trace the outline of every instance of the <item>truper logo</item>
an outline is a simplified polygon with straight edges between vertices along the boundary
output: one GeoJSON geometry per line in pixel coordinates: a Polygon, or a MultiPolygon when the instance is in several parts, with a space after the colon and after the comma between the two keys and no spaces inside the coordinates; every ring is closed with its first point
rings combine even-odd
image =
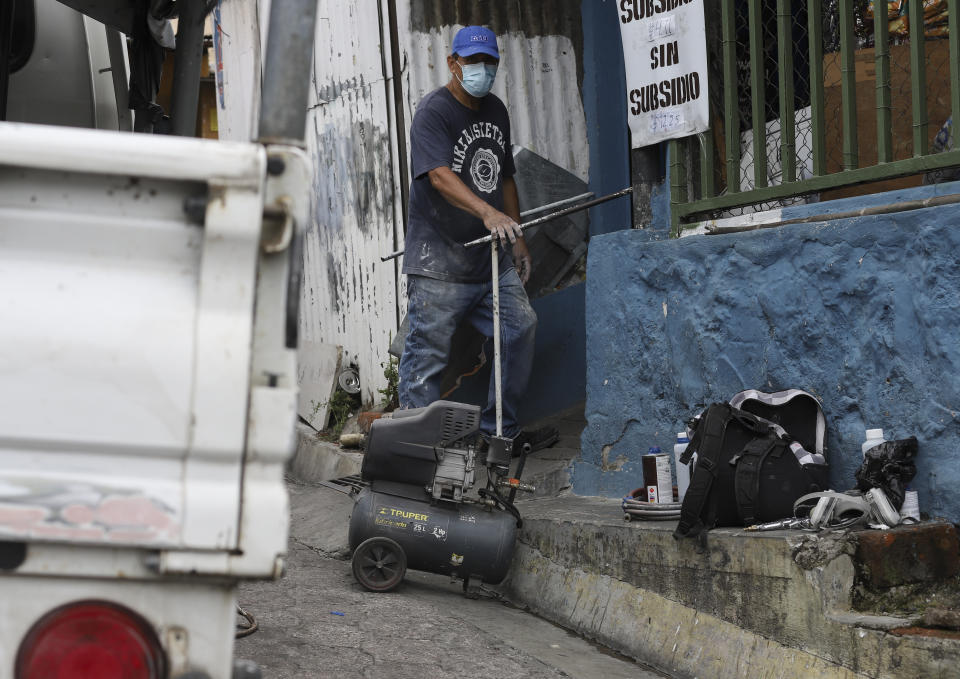
{"type": "Polygon", "coordinates": [[[380,507],[378,513],[380,515],[384,515],[397,518],[410,519],[416,521],[425,521],[429,520],[429,515],[408,511],[398,509],[390,507],[380,507]]]}

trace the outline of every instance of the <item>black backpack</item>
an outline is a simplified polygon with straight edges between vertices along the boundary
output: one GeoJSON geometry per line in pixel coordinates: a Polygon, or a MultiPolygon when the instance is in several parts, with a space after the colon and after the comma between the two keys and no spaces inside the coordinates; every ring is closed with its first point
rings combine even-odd
{"type": "Polygon", "coordinates": [[[799,389],[771,394],[749,390],[736,395],[729,403],[716,403],[708,407],[691,425],[693,436],[680,461],[687,463],[696,452],[697,463],[682,504],[680,521],[673,537],[693,537],[716,526],[742,526],[792,517],[794,501],[805,494],[827,489],[828,469],[824,455],[825,422],[818,400],[799,389]]]}

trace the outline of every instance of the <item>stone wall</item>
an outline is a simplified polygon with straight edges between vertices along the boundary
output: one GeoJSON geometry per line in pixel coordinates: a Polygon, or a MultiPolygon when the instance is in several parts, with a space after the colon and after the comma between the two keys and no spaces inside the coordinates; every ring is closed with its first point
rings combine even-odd
{"type": "MultiPolygon", "coordinates": [[[[960,204],[893,214],[788,226],[738,234],[654,241],[646,230],[619,231],[591,239],[586,302],[587,386],[587,426],[582,437],[582,457],[572,472],[575,493],[618,496],[642,485],[639,457],[655,444],[669,452],[684,421],[708,405],[749,387],[769,391],[801,387],[820,398],[827,418],[827,446],[834,489],[853,488],[865,428],[883,427],[888,439],[915,435],[919,440],[918,473],[911,486],[919,491],[921,511],[960,522],[960,515],[960,204]]],[[[944,187],[916,189],[910,198],[949,191],[944,187]]],[[[869,202],[894,202],[905,197],[879,196],[869,202]]],[[[829,203],[804,208],[822,214],[829,203]]]]}

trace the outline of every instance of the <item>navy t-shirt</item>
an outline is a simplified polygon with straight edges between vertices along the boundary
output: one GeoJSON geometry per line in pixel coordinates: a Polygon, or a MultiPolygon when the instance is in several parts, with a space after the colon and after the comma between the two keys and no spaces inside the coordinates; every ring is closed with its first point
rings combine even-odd
{"type": "MultiPolygon", "coordinates": [[[[489,234],[481,220],[449,203],[430,183],[428,171],[443,166],[449,167],[475,194],[498,210],[503,210],[503,179],[515,175],[508,114],[502,101],[491,93],[482,98],[479,110],[475,111],[460,103],[446,87],[441,87],[423,98],[417,108],[410,130],[412,173],[403,273],[459,282],[479,282],[490,280],[490,246],[485,244],[466,249],[462,244],[489,234]]],[[[501,250],[500,267],[512,267],[512,260],[507,250],[501,250]]]]}

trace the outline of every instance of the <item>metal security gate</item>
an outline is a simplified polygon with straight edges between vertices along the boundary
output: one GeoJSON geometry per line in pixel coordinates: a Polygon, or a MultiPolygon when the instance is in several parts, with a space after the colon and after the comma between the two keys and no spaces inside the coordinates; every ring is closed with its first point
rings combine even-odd
{"type": "Polygon", "coordinates": [[[673,234],[705,218],[728,216],[784,204],[803,196],[870,182],[925,173],[935,182],[939,171],[960,166],[954,123],[960,118],[960,23],[957,0],[724,0],[709,7],[708,45],[714,65],[711,89],[718,94],[711,102],[712,129],[703,134],[670,143],[673,234]]]}

